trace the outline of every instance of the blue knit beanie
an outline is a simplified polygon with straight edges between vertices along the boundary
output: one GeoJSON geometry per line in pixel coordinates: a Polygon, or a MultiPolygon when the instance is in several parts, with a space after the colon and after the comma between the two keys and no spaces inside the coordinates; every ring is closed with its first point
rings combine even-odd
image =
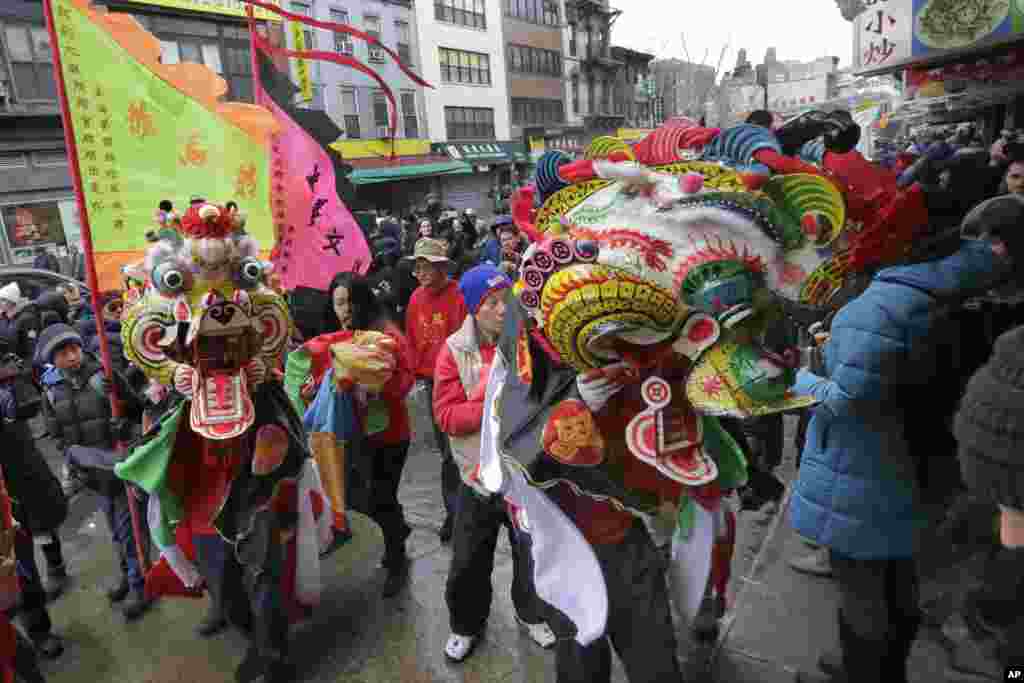
{"type": "Polygon", "coordinates": [[[511,287],[512,283],[508,276],[496,267],[487,263],[475,267],[464,273],[459,282],[459,288],[465,303],[471,315],[475,315],[480,305],[489,294],[494,291],[511,287]]]}

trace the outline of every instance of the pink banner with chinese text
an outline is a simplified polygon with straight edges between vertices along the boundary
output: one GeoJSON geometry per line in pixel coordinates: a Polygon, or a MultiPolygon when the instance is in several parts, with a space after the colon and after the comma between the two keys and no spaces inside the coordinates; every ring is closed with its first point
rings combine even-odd
{"type": "Polygon", "coordinates": [[[280,124],[280,131],[271,137],[271,199],[277,239],[272,259],[285,289],[304,287],[326,290],[332,278],[339,272],[357,270],[364,273],[370,264],[370,251],[361,229],[348,209],[337,195],[333,165],[328,153],[259,88],[256,102],[271,111],[280,124]]]}

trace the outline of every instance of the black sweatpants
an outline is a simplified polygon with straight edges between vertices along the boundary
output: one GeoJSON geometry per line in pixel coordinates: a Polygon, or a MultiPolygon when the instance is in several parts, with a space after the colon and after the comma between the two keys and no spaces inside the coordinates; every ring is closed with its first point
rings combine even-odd
{"type": "Polygon", "coordinates": [[[387,445],[372,445],[373,470],[371,490],[372,519],[382,528],[385,544],[385,566],[389,567],[405,560],[404,543],[411,530],[405,520],[403,508],[398,499],[398,491],[403,471],[408,455],[409,441],[404,441],[397,444],[387,445]]]}
{"type": "Polygon", "coordinates": [[[911,558],[859,560],[831,551],[830,557],[835,579],[840,592],[839,627],[844,666],[851,680],[906,682],[906,661],[920,625],[919,582],[915,560],[911,558]]]}
{"type": "MultiPolygon", "coordinates": [[[[631,683],[679,683],[682,679],[676,656],[676,646],[665,573],[667,568],[665,556],[655,548],[642,522],[638,520],[621,543],[593,546],[604,576],[608,592],[609,610],[606,635],[584,648],[548,619],[559,638],[556,648],[557,683],[607,683],[611,677],[611,647],[615,648],[631,683]]],[[[559,621],[566,623],[564,616],[559,621]]]]}
{"type": "Polygon", "coordinates": [[[528,623],[541,622],[536,598],[529,579],[527,565],[522,554],[526,550],[517,542],[516,531],[512,525],[501,497],[484,498],[460,481],[453,529],[452,544],[453,555],[446,587],[446,600],[449,611],[451,632],[461,635],[478,635],[483,629],[489,615],[493,595],[492,582],[495,549],[502,526],[507,530],[513,554],[513,575],[511,597],[519,618],[528,623]]]}

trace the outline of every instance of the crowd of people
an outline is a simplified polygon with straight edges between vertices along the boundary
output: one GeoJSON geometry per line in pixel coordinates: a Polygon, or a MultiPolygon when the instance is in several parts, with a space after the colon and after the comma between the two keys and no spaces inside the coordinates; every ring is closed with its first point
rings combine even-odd
{"type": "MultiPolygon", "coordinates": [[[[906,680],[906,661],[922,621],[916,548],[932,519],[926,501],[957,513],[959,497],[972,496],[990,504],[992,522],[999,519],[983,586],[968,598],[965,616],[972,638],[993,641],[998,662],[1009,663],[1024,641],[1024,471],[1018,447],[1024,434],[1024,338],[1021,299],[1024,247],[1024,142],[1009,134],[986,150],[967,128],[954,139],[920,141],[891,164],[892,185],[922,187],[935,228],[905,261],[863,276],[829,317],[807,328],[788,318],[764,342],[769,348],[807,347],[794,389],[819,401],[801,416],[799,469],[789,512],[791,522],[813,551],[791,562],[794,570],[835,577],[840,592],[838,652],[822,655],[821,669],[833,681],[906,680]],[[931,377],[931,403],[916,392],[931,377]],[[948,439],[934,425],[949,422],[948,439]]],[[[438,533],[453,553],[445,593],[451,629],[442,651],[455,663],[469,658],[484,632],[490,609],[495,548],[502,528],[507,530],[513,553],[512,599],[519,622],[539,648],[556,647],[559,682],[610,680],[608,641],[585,648],[555,636],[549,611],[532,587],[530,558],[505,503],[481,486],[477,469],[487,381],[511,300],[508,295],[531,242],[508,214],[497,215],[486,229],[471,210],[447,211],[434,196],[404,221],[386,216],[368,236],[374,260],[365,274],[339,273],[330,284],[318,324],[305,337],[367,331],[389,338],[390,372],[386,383],[344,386],[373,457],[363,507],[384,532],[385,597],[398,595],[408,579],[408,525],[397,493],[412,439],[408,397],[417,381],[426,388],[440,465],[445,519],[438,533]]],[[[101,295],[106,334],[116,362],[111,378],[100,365],[96,313],[77,287],[66,285],[28,301],[15,283],[0,288],[0,339],[6,353],[0,375],[3,428],[17,443],[2,465],[18,522],[17,571],[22,584],[19,618],[37,653],[50,659],[62,653],[45,605],[67,587],[68,575],[58,536],[69,498],[88,488],[100,496],[121,569],[106,595],[130,620],[141,617],[151,603],[137,549],[147,545],[143,495],[112,474],[119,444],[132,439],[168,395],[136,372],[120,352],[121,291],[101,295]],[[29,421],[40,414],[67,463],[62,479],[52,474],[36,447],[29,421]],[[40,540],[47,569],[43,580],[34,556],[34,538],[40,540]],[[123,404],[116,417],[108,399],[113,389],[123,404]]],[[[632,598],[645,604],[643,618],[671,629],[662,555],[628,512],[614,511],[584,533],[632,598]]],[[[740,496],[745,510],[781,501],[785,488],[772,471],[783,461],[782,416],[723,423],[747,455],[752,476],[740,496]]],[[[636,604],[619,605],[609,621],[609,635],[633,682],[679,680],[673,657],[674,637],[633,639],[636,604]]],[[[197,633],[208,637],[234,622],[216,594],[197,633]]],[[[159,206],[154,236],[181,221],[169,200],[159,206]]],[[[851,151],[842,182],[856,183],[858,166],[871,163],[851,151]]],[[[319,394],[321,378],[311,376],[301,393],[309,402],[319,394]]],[[[580,393],[600,404],[601,387],[587,393],[580,393]]]]}

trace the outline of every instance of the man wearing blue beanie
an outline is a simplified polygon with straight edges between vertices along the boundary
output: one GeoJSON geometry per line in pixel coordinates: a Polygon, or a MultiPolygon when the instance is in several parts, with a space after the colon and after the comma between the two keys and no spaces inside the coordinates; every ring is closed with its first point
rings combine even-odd
{"type": "Polygon", "coordinates": [[[506,296],[512,283],[508,277],[494,265],[484,263],[466,272],[458,284],[469,314],[459,330],[449,337],[438,355],[434,376],[433,407],[438,426],[448,435],[453,457],[459,468],[462,481],[458,491],[452,539],[453,556],[446,588],[446,601],[449,609],[451,632],[445,647],[445,656],[454,661],[463,661],[476,646],[488,617],[492,595],[491,577],[497,540],[502,526],[507,529],[513,556],[512,598],[518,619],[538,645],[549,648],[556,641],[553,632],[539,617],[537,599],[530,588],[523,548],[516,541],[516,533],[501,499],[488,493],[477,478],[485,390],[491,365],[504,322],[506,296]]]}

